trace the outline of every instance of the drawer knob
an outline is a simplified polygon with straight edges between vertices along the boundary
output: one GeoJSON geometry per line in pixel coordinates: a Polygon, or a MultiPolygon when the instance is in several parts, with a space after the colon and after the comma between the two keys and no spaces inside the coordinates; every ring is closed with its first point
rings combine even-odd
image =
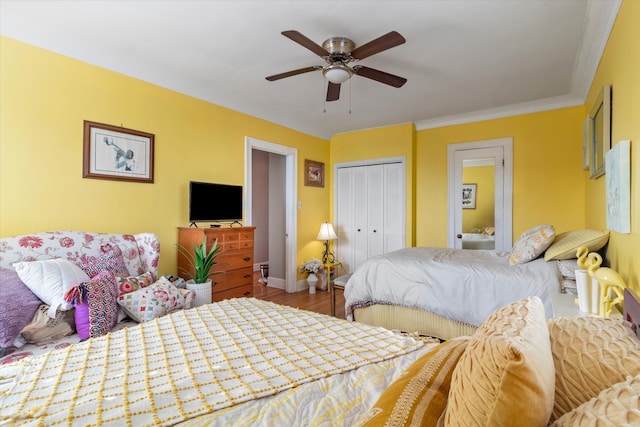
{"type": "Polygon", "coordinates": [[[251,257],[246,257],[242,259],[245,261],[250,261],[251,259],[251,257]]]}
{"type": "Polygon", "coordinates": [[[244,278],[247,278],[245,279],[251,278],[252,275],[248,274],[246,274],[245,273],[244,278]]]}
{"type": "Polygon", "coordinates": [[[249,291],[245,291],[243,295],[246,296],[250,296],[251,292],[249,291]]]}

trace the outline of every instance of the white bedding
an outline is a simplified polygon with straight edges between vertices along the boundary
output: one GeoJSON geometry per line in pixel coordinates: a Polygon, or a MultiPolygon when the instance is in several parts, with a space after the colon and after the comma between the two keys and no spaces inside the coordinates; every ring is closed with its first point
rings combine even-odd
{"type": "Polygon", "coordinates": [[[391,304],[423,309],[472,326],[479,326],[494,310],[514,301],[533,295],[542,298],[547,318],[553,317],[552,294],[560,291],[560,278],[556,263],[539,259],[514,266],[509,265],[509,252],[416,247],[403,249],[371,258],[361,265],[352,275],[344,290],[347,319],[353,320],[353,307],[366,306],[374,303],[391,304]]]}

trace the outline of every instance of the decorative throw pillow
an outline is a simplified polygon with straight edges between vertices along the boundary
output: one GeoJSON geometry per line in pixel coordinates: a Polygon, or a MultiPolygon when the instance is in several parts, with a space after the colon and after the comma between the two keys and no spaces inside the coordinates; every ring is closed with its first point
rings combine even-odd
{"type": "Polygon", "coordinates": [[[551,349],[555,366],[555,402],[551,422],[596,396],[603,390],[623,380],[628,376],[640,375],[640,341],[634,334],[628,322],[616,319],[592,317],[562,318],[548,319],[551,349]]]}
{"type": "Polygon", "coordinates": [[[0,269],[0,349],[13,346],[15,339],[20,336],[20,332],[30,321],[38,308],[42,303],[38,297],[32,293],[28,287],[21,281],[18,275],[14,270],[0,269]]]}
{"type": "Polygon", "coordinates": [[[546,426],[553,407],[554,391],[554,368],[549,341],[549,332],[546,324],[544,307],[539,297],[529,297],[496,310],[476,331],[454,370],[445,415],[445,425],[450,426],[479,426],[514,425],[514,421],[523,426],[546,426]]]}
{"type": "Polygon", "coordinates": [[[555,260],[562,260],[576,258],[577,249],[582,246],[587,247],[589,252],[597,251],[607,244],[609,237],[609,231],[602,231],[585,229],[566,232],[557,235],[550,247],[546,251],[544,257],[545,261],[555,260]]]}
{"type": "Polygon", "coordinates": [[[119,307],[117,303],[118,293],[118,284],[114,275],[110,272],[105,270],[99,273],[88,281],[79,284],[68,291],[65,296],[66,301],[75,303],[75,323],[78,334],[82,340],[92,337],[96,337],[106,335],[116,324],[118,320],[118,311],[119,307]]]}
{"type": "Polygon", "coordinates": [[[510,265],[515,265],[525,263],[533,260],[539,257],[553,242],[555,235],[555,228],[551,225],[539,225],[528,230],[520,235],[513,248],[509,259],[510,265]]]}
{"type": "Polygon", "coordinates": [[[180,290],[170,283],[161,282],[157,282],[149,286],[133,292],[118,296],[118,303],[131,318],[138,322],[145,322],[164,315],[184,306],[184,299],[180,290]]]}
{"type": "Polygon", "coordinates": [[[89,278],[77,265],[70,261],[63,259],[52,259],[48,260],[27,262],[20,262],[13,265],[20,278],[28,288],[46,304],[50,306],[49,311],[49,317],[54,318],[57,308],[63,311],[71,309],[73,307],[64,301],[64,294],[69,288],[78,283],[88,280],[89,278]]]}
{"type": "Polygon", "coordinates": [[[154,282],[153,276],[151,272],[147,272],[139,276],[119,277],[117,279],[120,294],[123,294],[135,291],[142,288],[149,286],[154,282]]]}
{"type": "Polygon", "coordinates": [[[450,340],[438,345],[417,360],[408,368],[406,372],[386,389],[375,404],[369,411],[367,421],[361,426],[381,426],[385,425],[402,426],[408,425],[429,426],[436,426],[446,407],[452,373],[458,361],[469,343],[469,338],[464,337],[450,340]]]}
{"type": "Polygon", "coordinates": [[[624,381],[616,384],[604,390],[596,397],[581,405],[554,422],[550,427],[589,426],[611,427],[640,425],[640,376],[634,377],[629,377],[624,381]]]}
{"type": "Polygon", "coordinates": [[[113,245],[109,250],[99,257],[90,257],[80,264],[79,265],[81,269],[87,273],[90,278],[105,270],[111,272],[116,277],[127,277],[131,275],[127,269],[121,249],[118,245],[113,245]]]}

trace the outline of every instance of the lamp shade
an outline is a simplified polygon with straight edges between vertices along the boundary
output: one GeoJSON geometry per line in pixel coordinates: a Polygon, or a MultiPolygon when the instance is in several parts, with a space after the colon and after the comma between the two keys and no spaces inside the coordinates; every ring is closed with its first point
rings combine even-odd
{"type": "Polygon", "coordinates": [[[317,240],[335,240],[338,238],[333,228],[332,224],[328,222],[325,222],[321,224],[320,230],[317,237],[317,240]]]}

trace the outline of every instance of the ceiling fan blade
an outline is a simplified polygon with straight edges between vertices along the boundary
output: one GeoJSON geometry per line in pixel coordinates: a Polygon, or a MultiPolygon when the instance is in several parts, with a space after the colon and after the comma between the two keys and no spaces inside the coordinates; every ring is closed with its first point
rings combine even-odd
{"type": "Polygon", "coordinates": [[[324,57],[330,55],[328,51],[321,46],[316,43],[299,32],[294,30],[289,30],[287,31],[283,31],[281,34],[289,38],[295,42],[306,48],[310,50],[319,56],[324,57]]]}
{"type": "Polygon", "coordinates": [[[266,77],[266,80],[271,81],[279,80],[280,79],[289,77],[317,70],[323,68],[319,66],[311,66],[282,73],[266,77]]]}
{"type": "Polygon", "coordinates": [[[405,43],[407,41],[397,31],[392,31],[384,35],[363,45],[358,47],[351,52],[351,56],[356,59],[360,60],[383,51],[405,43]]]}
{"type": "Polygon", "coordinates": [[[360,76],[368,78],[379,82],[385,84],[398,88],[404,85],[408,81],[405,78],[371,68],[363,66],[354,66],[353,69],[356,74],[360,76]]]}
{"type": "Polygon", "coordinates": [[[336,84],[328,81],[328,85],[326,101],[330,102],[331,101],[335,101],[339,99],[341,84],[336,84]]]}

